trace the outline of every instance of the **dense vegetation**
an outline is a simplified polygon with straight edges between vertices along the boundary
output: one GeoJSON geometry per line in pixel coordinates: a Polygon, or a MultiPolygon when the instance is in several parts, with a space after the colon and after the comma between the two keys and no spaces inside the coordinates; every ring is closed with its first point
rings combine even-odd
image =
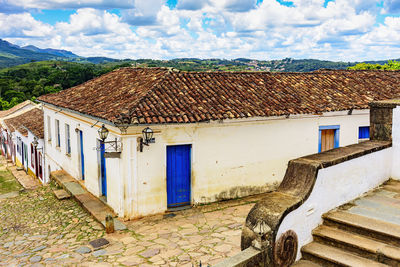
{"type": "Polygon", "coordinates": [[[130,65],[131,64],[109,65],[105,65],[85,64],[60,61],[44,61],[40,62],[35,62],[0,70],[0,109],[4,110],[10,108],[15,105],[28,99],[34,100],[39,96],[44,94],[56,92],[82,83],[88,80],[108,72],[116,68],[130,65]]]}
{"type": "Polygon", "coordinates": [[[349,69],[356,70],[400,70],[400,61],[393,61],[389,60],[388,62],[382,65],[381,64],[367,63],[359,63],[352,67],[347,68],[349,69]]]}

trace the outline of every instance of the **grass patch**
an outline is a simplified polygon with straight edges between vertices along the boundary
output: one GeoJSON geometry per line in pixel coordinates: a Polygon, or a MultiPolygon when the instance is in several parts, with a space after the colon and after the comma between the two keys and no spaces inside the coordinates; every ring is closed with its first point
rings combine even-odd
{"type": "Polygon", "coordinates": [[[0,194],[8,193],[14,191],[19,191],[21,188],[20,184],[19,184],[10,172],[6,170],[2,170],[1,172],[0,170],[0,194]]]}

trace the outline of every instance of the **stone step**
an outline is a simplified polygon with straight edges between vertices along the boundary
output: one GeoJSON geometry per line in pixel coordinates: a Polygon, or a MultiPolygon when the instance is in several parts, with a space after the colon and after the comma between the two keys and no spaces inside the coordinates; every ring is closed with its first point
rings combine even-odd
{"type": "Polygon", "coordinates": [[[350,253],[338,248],[315,242],[312,242],[302,247],[301,252],[302,250],[303,259],[312,261],[322,265],[323,266],[340,266],[363,267],[368,267],[372,266],[377,267],[390,266],[368,259],[364,258],[354,254],[350,253]]]}
{"type": "Polygon", "coordinates": [[[290,266],[295,267],[321,267],[321,265],[315,263],[307,260],[300,260],[296,262],[292,265],[290,266]]]}
{"type": "Polygon", "coordinates": [[[111,215],[114,219],[114,226],[115,230],[126,230],[127,228],[125,224],[119,219],[114,211],[107,204],[96,197],[89,192],[76,180],[73,177],[63,170],[60,170],[51,172],[50,177],[59,185],[66,191],[71,194],[74,199],[92,216],[100,223],[105,227],[105,219],[107,215],[111,215]]]}
{"type": "Polygon", "coordinates": [[[324,225],[322,225],[313,230],[314,241],[325,244],[344,249],[345,250],[370,259],[393,266],[400,266],[400,248],[372,239],[353,233],[335,228],[324,225]]]}
{"type": "Polygon", "coordinates": [[[335,211],[329,212],[323,215],[324,225],[336,227],[340,229],[355,233],[368,237],[376,239],[395,246],[400,247],[400,225],[395,224],[372,218],[339,210],[340,211],[335,211]]]}
{"type": "Polygon", "coordinates": [[[395,180],[391,179],[385,183],[382,188],[385,190],[390,191],[397,193],[400,193],[400,181],[395,180]]]}

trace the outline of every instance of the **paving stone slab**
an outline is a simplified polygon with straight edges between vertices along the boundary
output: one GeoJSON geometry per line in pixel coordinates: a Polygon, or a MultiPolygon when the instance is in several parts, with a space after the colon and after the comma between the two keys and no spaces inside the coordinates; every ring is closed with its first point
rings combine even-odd
{"type": "Polygon", "coordinates": [[[85,246],[82,246],[80,247],[74,251],[81,254],[86,254],[91,252],[92,251],[89,247],[85,246]]]}
{"type": "Polygon", "coordinates": [[[104,238],[100,238],[89,242],[89,244],[94,248],[92,249],[97,250],[103,248],[111,243],[106,239],[104,238]]]}
{"type": "Polygon", "coordinates": [[[7,193],[3,194],[0,194],[0,199],[5,199],[19,196],[19,191],[15,191],[7,193]]]}
{"type": "Polygon", "coordinates": [[[32,263],[36,263],[41,261],[42,260],[42,256],[34,256],[32,257],[28,260],[32,263]]]}
{"type": "Polygon", "coordinates": [[[93,256],[98,257],[103,255],[106,254],[107,251],[104,249],[99,249],[101,250],[94,251],[92,254],[93,256]]]}
{"type": "Polygon", "coordinates": [[[38,247],[37,247],[32,250],[32,252],[37,252],[42,250],[46,248],[48,246],[43,245],[38,247]]]}
{"type": "Polygon", "coordinates": [[[160,249],[149,249],[145,251],[141,253],[140,252],[140,256],[147,258],[153,257],[154,256],[160,253],[160,249]]]}

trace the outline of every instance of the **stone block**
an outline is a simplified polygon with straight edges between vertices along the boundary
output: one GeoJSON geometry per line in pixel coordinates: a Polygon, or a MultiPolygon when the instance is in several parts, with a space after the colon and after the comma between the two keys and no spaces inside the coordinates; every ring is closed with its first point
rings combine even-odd
{"type": "Polygon", "coordinates": [[[60,200],[70,198],[71,196],[68,192],[62,189],[58,189],[60,190],[54,190],[53,193],[55,194],[56,198],[60,200]]]}
{"type": "Polygon", "coordinates": [[[73,195],[78,195],[86,193],[86,192],[82,187],[81,185],[75,182],[66,182],[68,183],[64,183],[65,188],[73,195]]]}

